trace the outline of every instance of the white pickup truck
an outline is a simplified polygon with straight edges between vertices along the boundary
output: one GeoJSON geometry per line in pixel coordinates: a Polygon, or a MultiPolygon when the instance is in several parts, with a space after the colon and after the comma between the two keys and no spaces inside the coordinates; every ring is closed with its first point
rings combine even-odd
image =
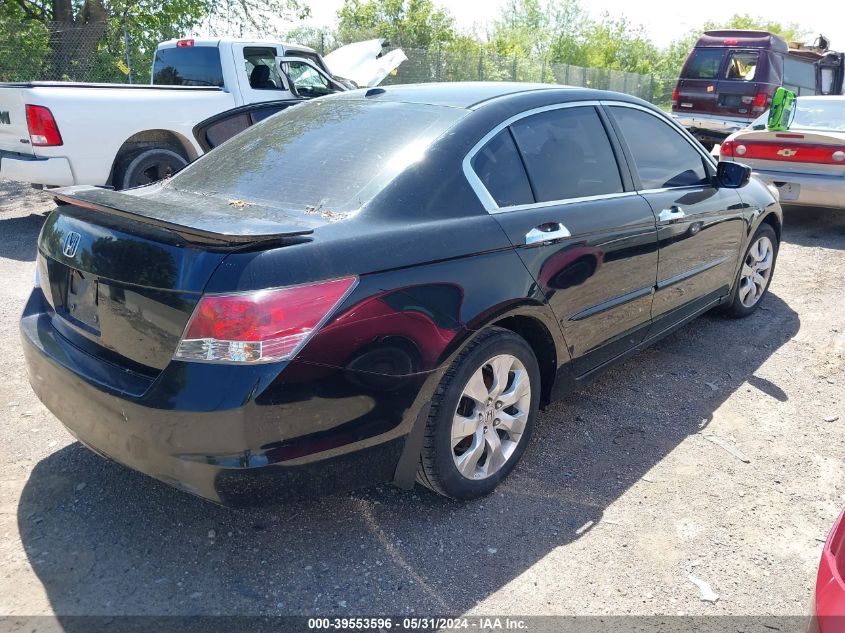
{"type": "Polygon", "coordinates": [[[196,124],[212,116],[243,105],[273,101],[306,99],[359,86],[368,87],[376,85],[406,58],[400,49],[382,55],[382,40],[355,43],[332,52],[324,58],[310,48],[291,44],[230,39],[185,39],[165,41],[157,47],[152,72],[152,85],[94,84],[59,82],[0,83],[0,178],[49,187],[82,184],[128,189],[161,179],[198,157],[203,151],[191,132],[196,124]]]}

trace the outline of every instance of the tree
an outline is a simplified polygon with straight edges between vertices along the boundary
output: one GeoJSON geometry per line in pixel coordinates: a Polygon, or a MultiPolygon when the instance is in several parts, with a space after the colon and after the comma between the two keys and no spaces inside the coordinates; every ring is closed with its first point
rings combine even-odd
{"type": "Polygon", "coordinates": [[[660,55],[656,46],[651,42],[642,26],[633,24],[624,16],[616,18],[605,12],[598,21],[591,24],[587,31],[587,45],[586,66],[644,74],[649,74],[653,72],[658,63],[660,55]]]}
{"type": "Polygon", "coordinates": [[[437,8],[431,0],[344,0],[344,4],[338,12],[338,40],[343,43],[375,38],[386,38],[394,45],[407,49],[422,48],[434,48],[439,44],[453,40],[456,35],[454,18],[445,10],[437,8]]]}
{"type": "Polygon", "coordinates": [[[125,29],[130,38],[133,67],[149,69],[157,41],[182,35],[206,21],[213,32],[241,27],[257,33],[269,33],[273,20],[305,16],[309,12],[296,0],[0,0],[0,23],[17,24],[22,31],[45,29],[49,32],[49,52],[46,63],[53,78],[90,79],[93,65],[93,78],[113,79],[117,62],[125,56],[122,34],[125,29]]]}

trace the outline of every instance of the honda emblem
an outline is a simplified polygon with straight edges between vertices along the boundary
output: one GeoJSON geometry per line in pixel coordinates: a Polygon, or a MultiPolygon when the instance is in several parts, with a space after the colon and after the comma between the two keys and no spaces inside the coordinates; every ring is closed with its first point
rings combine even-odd
{"type": "Polygon", "coordinates": [[[76,254],[81,237],[79,233],[71,231],[66,235],[63,245],[63,255],[69,258],[73,258],[76,254]]]}

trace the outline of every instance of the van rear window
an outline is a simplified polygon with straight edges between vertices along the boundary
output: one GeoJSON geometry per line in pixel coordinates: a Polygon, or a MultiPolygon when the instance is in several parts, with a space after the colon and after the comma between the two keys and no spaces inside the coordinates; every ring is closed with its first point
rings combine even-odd
{"type": "Polygon", "coordinates": [[[156,51],[153,69],[153,85],[194,86],[212,86],[223,87],[224,82],[219,49],[212,46],[191,46],[185,47],[162,48],[156,51]]]}
{"type": "Polygon", "coordinates": [[[689,57],[682,74],[682,78],[693,79],[716,79],[718,75],[719,70],[724,53],[724,49],[714,48],[696,48],[689,57]]]}

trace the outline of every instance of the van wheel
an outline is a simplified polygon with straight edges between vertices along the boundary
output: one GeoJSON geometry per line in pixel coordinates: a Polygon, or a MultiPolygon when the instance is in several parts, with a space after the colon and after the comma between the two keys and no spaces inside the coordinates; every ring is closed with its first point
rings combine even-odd
{"type": "Polygon", "coordinates": [[[443,378],[432,400],[431,412],[427,421],[417,480],[435,492],[457,499],[468,500],[488,494],[512,471],[524,452],[531,436],[539,405],[540,389],[540,373],[535,355],[525,340],[508,330],[493,328],[482,334],[459,355],[443,378]]]}
{"type": "Polygon", "coordinates": [[[160,148],[151,148],[129,156],[124,162],[124,166],[121,170],[121,176],[117,181],[121,190],[150,184],[171,176],[183,168],[188,162],[183,156],[171,150],[160,148]]]}

